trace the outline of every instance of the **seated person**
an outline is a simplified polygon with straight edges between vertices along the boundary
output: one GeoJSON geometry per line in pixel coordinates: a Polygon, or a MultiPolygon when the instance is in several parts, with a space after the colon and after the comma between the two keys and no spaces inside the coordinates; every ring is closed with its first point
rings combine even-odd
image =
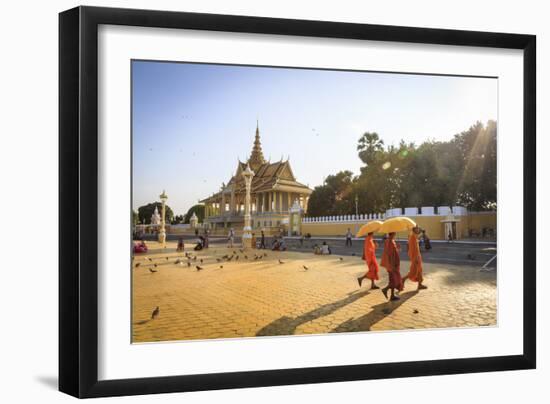
{"type": "Polygon", "coordinates": [[[202,250],[204,248],[205,238],[203,236],[199,236],[199,240],[197,244],[195,245],[194,250],[197,251],[202,250]]]}
{"type": "Polygon", "coordinates": [[[272,250],[275,251],[279,251],[280,249],[280,241],[276,238],[275,238],[272,244],[272,250]]]}
{"type": "Polygon", "coordinates": [[[321,254],[323,255],[327,255],[331,254],[331,251],[329,246],[327,245],[326,241],[324,241],[321,247],[321,254]]]}
{"type": "Polygon", "coordinates": [[[320,255],[321,253],[321,247],[320,249],[319,245],[315,244],[313,248],[313,253],[316,255],[320,255]]]}
{"type": "Polygon", "coordinates": [[[148,249],[143,239],[142,241],[139,243],[134,244],[134,253],[138,253],[147,252],[148,249]]]}
{"type": "Polygon", "coordinates": [[[279,244],[279,251],[286,251],[287,249],[285,242],[283,238],[281,238],[279,244]]]}

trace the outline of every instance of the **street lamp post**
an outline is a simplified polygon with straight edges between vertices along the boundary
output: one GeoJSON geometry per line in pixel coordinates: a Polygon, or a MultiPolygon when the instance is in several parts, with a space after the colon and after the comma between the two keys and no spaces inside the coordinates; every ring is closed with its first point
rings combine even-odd
{"type": "Polygon", "coordinates": [[[159,197],[161,201],[162,205],[161,214],[161,225],[159,233],[158,238],[159,243],[164,244],[166,243],[166,235],[165,222],[166,206],[166,202],[168,198],[164,190],[163,190],[162,194],[159,197]]]}
{"type": "Polygon", "coordinates": [[[245,189],[246,189],[244,205],[244,225],[243,230],[242,241],[243,247],[248,248],[252,247],[251,220],[250,210],[251,200],[251,185],[252,179],[255,174],[250,168],[250,167],[247,163],[246,169],[242,173],[245,183],[245,189]]]}
{"type": "Polygon", "coordinates": [[[358,229],[358,196],[356,193],[355,198],[355,232],[357,235],[358,229]]]}

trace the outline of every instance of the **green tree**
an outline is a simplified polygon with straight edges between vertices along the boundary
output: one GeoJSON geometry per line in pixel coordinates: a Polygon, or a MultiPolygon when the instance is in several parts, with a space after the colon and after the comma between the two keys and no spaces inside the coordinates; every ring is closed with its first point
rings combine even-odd
{"type": "Polygon", "coordinates": [[[376,132],[365,132],[359,139],[357,149],[360,158],[366,165],[370,165],[377,159],[377,155],[383,151],[384,147],[384,143],[383,141],[376,132]]]}
{"type": "Polygon", "coordinates": [[[348,214],[353,205],[353,185],[355,180],[352,171],[341,171],[334,175],[329,175],[325,180],[323,185],[315,187],[309,199],[308,206],[308,215],[312,216],[316,216],[348,214]]]}
{"type": "MultiPolygon", "coordinates": [[[[158,210],[159,214],[163,215],[162,214],[162,202],[153,202],[138,208],[138,215],[140,223],[151,224],[151,218],[155,210],[155,206],[158,210]]],[[[173,211],[167,204],[165,207],[166,211],[165,212],[165,221],[171,224],[173,216],[173,211]]]]}

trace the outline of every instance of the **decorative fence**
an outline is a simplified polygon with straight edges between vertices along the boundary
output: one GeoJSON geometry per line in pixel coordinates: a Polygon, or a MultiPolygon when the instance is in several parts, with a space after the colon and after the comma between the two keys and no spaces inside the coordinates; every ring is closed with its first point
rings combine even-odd
{"type": "Polygon", "coordinates": [[[448,216],[446,215],[464,216],[468,214],[467,208],[460,206],[451,207],[447,206],[441,206],[439,207],[420,207],[422,208],[413,207],[389,209],[384,213],[376,213],[352,215],[341,215],[314,217],[305,217],[302,219],[302,223],[314,223],[355,222],[359,221],[362,222],[372,220],[383,220],[387,218],[398,216],[448,216]]]}

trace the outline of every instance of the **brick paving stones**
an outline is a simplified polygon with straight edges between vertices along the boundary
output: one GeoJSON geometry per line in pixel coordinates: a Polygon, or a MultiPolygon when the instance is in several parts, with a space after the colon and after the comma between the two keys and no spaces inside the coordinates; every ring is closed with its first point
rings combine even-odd
{"type": "MultiPolygon", "coordinates": [[[[258,250],[247,251],[248,261],[238,248],[213,247],[196,253],[186,248],[196,259],[189,268],[185,257],[183,264],[175,264],[177,258],[183,257],[183,253],[176,253],[176,242],[169,242],[166,249],[155,243],[150,241],[148,254],[134,256],[132,272],[133,293],[132,340],[136,342],[285,335],[450,327],[495,326],[497,317],[496,272],[480,272],[479,267],[430,263],[424,264],[426,290],[416,292],[416,283],[408,282],[399,302],[388,302],[379,290],[368,290],[370,282],[366,281],[360,289],[355,278],[365,273],[365,263],[358,257],[347,257],[341,262],[337,256],[320,256],[302,252],[279,252],[265,251],[268,256],[258,260],[253,259],[258,250]],[[216,259],[235,251],[239,256],[239,261],[217,263],[216,259]],[[158,305],[160,309],[159,317],[151,319],[152,312],[158,305]],[[148,258],[157,264],[157,273],[151,273],[148,268],[153,265],[148,258]],[[197,272],[196,265],[200,265],[203,269],[197,272]]],[[[386,269],[381,268],[381,287],[387,283],[386,269]]],[[[403,261],[401,271],[403,275],[408,271],[409,262],[403,261]]]]}

